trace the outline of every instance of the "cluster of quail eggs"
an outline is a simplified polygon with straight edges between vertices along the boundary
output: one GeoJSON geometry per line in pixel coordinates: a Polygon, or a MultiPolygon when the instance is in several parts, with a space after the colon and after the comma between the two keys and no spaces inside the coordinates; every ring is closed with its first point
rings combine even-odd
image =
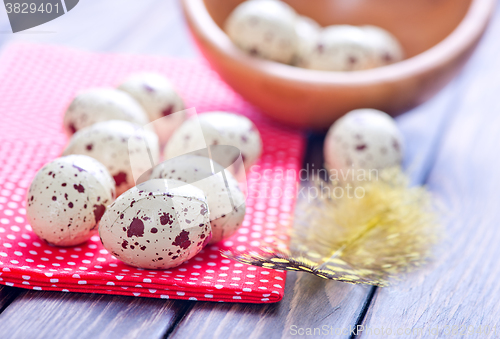
{"type": "Polygon", "coordinates": [[[224,29],[234,44],[251,55],[312,70],[335,71],[356,71],[379,67],[400,61],[404,58],[404,52],[398,40],[389,32],[379,27],[370,26],[335,25],[322,28],[314,19],[297,14],[287,3],[277,0],[250,0],[242,3],[231,13],[225,23],[224,29]]]}
{"type": "Polygon", "coordinates": [[[186,114],[184,101],[168,79],[157,73],[137,73],[128,77],[116,88],[91,88],[78,93],[65,112],[63,126],[70,139],[61,156],[47,164],[37,172],[27,194],[27,216],[34,232],[42,239],[55,246],[73,246],[85,242],[98,230],[103,246],[118,259],[132,266],[151,269],[164,269],[176,266],[196,255],[206,244],[217,242],[234,234],[241,225],[245,215],[245,194],[237,179],[239,171],[248,170],[260,157],[262,146],[260,135],[254,124],[248,118],[229,112],[208,112],[195,117],[186,114]]]}

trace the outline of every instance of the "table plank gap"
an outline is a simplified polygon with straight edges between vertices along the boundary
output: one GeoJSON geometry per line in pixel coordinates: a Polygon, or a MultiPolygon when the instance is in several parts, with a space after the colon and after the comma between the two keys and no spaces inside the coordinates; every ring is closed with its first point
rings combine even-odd
{"type": "Polygon", "coordinates": [[[21,292],[22,290],[17,288],[9,287],[0,285],[0,314],[10,305],[21,292]]]}
{"type": "Polygon", "coordinates": [[[176,301],[176,303],[180,304],[181,309],[176,313],[175,317],[172,322],[163,336],[163,339],[168,339],[176,328],[177,326],[189,312],[194,306],[195,303],[191,301],[176,301]]]}

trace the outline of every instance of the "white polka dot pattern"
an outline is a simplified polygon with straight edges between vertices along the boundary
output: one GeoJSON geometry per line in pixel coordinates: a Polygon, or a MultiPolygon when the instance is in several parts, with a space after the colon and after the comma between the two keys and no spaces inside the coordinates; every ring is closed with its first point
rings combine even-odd
{"type": "Polygon", "coordinates": [[[304,144],[303,134],[281,127],[262,116],[224,83],[205,64],[190,61],[141,56],[97,55],[58,48],[19,44],[11,46],[4,51],[0,63],[0,113],[0,223],[0,284],[36,290],[111,294],[172,299],[261,303],[278,302],[284,295],[285,272],[243,265],[221,257],[220,250],[235,248],[240,251],[251,250],[263,243],[283,238],[294,208],[297,183],[304,144]],[[172,79],[189,107],[196,107],[198,112],[221,110],[238,112],[247,116],[257,125],[264,143],[263,155],[248,175],[247,215],[241,228],[231,238],[203,249],[200,254],[176,268],[160,271],[139,269],[123,264],[103,248],[97,233],[86,243],[75,247],[59,248],[48,245],[35,235],[25,218],[25,198],[27,189],[37,170],[60,154],[67,141],[61,127],[63,113],[77,90],[97,86],[113,86],[128,74],[140,71],[156,71],[172,79]]]}

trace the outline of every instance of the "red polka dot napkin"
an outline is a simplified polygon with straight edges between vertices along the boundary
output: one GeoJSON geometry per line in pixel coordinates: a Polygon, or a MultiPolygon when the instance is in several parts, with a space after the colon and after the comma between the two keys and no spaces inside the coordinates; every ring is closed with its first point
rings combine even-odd
{"type": "Polygon", "coordinates": [[[221,257],[220,250],[230,249],[249,250],[284,235],[291,222],[304,143],[303,134],[271,122],[227,86],[206,64],[199,62],[148,56],[103,55],[52,47],[16,43],[5,49],[0,58],[0,163],[0,284],[36,290],[113,294],[146,297],[255,303],[276,302],[282,299],[286,277],[284,272],[244,265],[221,257]],[[48,245],[35,235],[26,220],[25,200],[26,192],[37,170],[60,154],[67,141],[61,127],[63,113],[74,95],[79,90],[95,86],[113,86],[130,73],[138,71],[157,71],[171,78],[190,107],[195,107],[198,112],[217,110],[232,111],[246,115],[255,122],[263,138],[264,152],[258,164],[253,167],[248,175],[248,188],[247,213],[243,226],[234,236],[213,246],[206,247],[200,254],[176,268],[168,270],[144,270],[125,265],[112,256],[102,247],[98,235],[94,235],[88,242],[76,247],[60,248],[48,245]]]}

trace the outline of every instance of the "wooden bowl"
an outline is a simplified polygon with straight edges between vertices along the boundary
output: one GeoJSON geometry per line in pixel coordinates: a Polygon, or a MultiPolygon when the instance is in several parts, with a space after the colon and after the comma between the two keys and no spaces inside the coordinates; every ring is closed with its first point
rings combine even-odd
{"type": "Polygon", "coordinates": [[[229,14],[243,0],[182,0],[183,8],[188,24],[197,44],[208,61],[224,80],[247,100],[260,108],[268,115],[279,121],[295,126],[317,129],[326,129],[339,117],[353,109],[362,108],[376,108],[393,115],[402,113],[426,101],[448,83],[469,58],[485,30],[494,9],[495,0],[315,0],[286,0],[298,13],[312,17],[324,26],[335,24],[376,25],[388,30],[398,38],[405,50],[407,59],[391,65],[369,70],[353,72],[329,72],[303,69],[249,56],[235,46],[221,28],[229,14]]]}

